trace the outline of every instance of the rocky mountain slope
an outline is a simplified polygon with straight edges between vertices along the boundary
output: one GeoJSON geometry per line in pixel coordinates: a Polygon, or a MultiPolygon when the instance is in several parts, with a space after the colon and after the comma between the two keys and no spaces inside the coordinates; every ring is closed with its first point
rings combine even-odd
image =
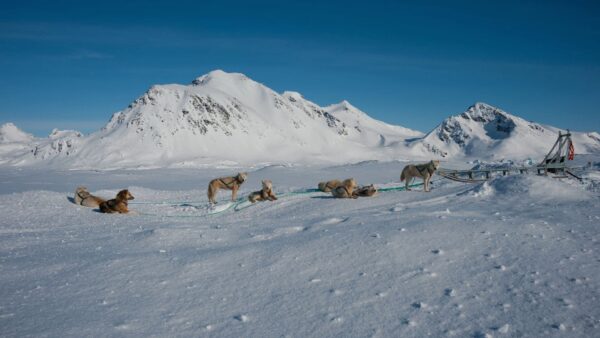
{"type": "MultiPolygon", "coordinates": [[[[502,159],[506,158],[517,159],[529,157],[537,158],[546,154],[555,141],[560,129],[554,127],[527,121],[497,108],[484,103],[476,103],[461,114],[449,117],[420,140],[415,141],[416,145],[425,147],[433,153],[443,157],[457,157],[495,159],[502,159]]],[[[572,138],[578,154],[600,152],[600,135],[596,132],[586,133],[572,132],[572,138]]]]}

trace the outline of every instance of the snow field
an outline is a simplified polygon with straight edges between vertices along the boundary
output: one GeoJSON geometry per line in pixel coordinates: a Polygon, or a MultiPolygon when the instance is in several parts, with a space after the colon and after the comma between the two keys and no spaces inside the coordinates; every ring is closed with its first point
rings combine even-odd
{"type": "MultiPolygon", "coordinates": [[[[205,217],[163,217],[143,215],[147,213],[182,215],[197,213],[206,199],[206,183],[226,170],[186,170],[91,172],[24,172],[1,170],[0,221],[0,326],[5,336],[168,336],[271,337],[276,336],[321,337],[525,336],[592,337],[600,331],[600,310],[597,305],[600,287],[599,243],[600,203],[598,192],[575,184],[532,175],[501,177],[480,185],[467,185],[434,178],[431,193],[394,191],[355,200],[339,200],[322,193],[289,195],[274,202],[263,202],[244,209],[205,217]],[[197,205],[133,204],[129,207],[142,215],[104,215],[72,204],[67,198],[78,184],[87,184],[93,193],[110,198],[121,188],[128,187],[136,198],[133,202],[198,201],[197,205]]],[[[277,194],[316,186],[317,181],[334,178],[356,177],[360,184],[396,185],[402,164],[368,162],[359,164],[324,168],[298,167],[270,167],[250,171],[250,180],[242,186],[239,197],[258,189],[262,178],[272,178],[277,194]]],[[[231,192],[219,193],[220,206],[225,204],[231,192]]]]}

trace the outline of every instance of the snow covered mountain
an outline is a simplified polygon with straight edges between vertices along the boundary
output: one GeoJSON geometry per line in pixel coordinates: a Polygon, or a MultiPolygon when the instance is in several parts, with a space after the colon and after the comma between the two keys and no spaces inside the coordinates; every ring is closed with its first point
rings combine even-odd
{"type": "MultiPolygon", "coordinates": [[[[497,108],[484,103],[476,103],[461,114],[449,117],[421,139],[414,141],[412,146],[421,146],[443,157],[456,157],[494,159],[521,159],[529,157],[538,158],[547,153],[555,141],[560,130],[554,127],[527,121],[497,108]]],[[[596,132],[587,133],[571,132],[577,153],[582,154],[587,153],[600,152],[600,135],[596,132]]]]}
{"type": "Polygon", "coordinates": [[[31,141],[34,139],[33,135],[24,132],[17,127],[12,123],[6,123],[0,127],[0,144],[17,143],[26,143],[31,141]]]}
{"type": "MultiPolygon", "coordinates": [[[[542,158],[554,141],[559,129],[529,122],[483,103],[477,103],[460,115],[449,117],[428,134],[375,120],[346,101],[325,107],[320,106],[304,98],[300,93],[288,91],[280,94],[242,74],[217,70],[197,78],[188,85],[171,84],[153,86],[125,109],[114,114],[102,129],[87,136],[72,130],[63,131],[55,130],[46,138],[36,138],[21,131],[11,123],[0,128],[0,165],[38,165],[75,168],[123,168],[190,167],[224,165],[248,165],[278,163],[344,163],[368,160],[393,160],[397,159],[422,160],[439,157],[498,159],[542,158]]],[[[600,152],[600,135],[596,133],[573,133],[577,153],[600,152]]]]}
{"type": "Polygon", "coordinates": [[[15,159],[19,158],[28,153],[35,139],[33,135],[24,132],[12,123],[7,123],[0,126],[0,164],[6,163],[10,161],[15,161],[15,159]]]}
{"type": "Polygon", "coordinates": [[[193,166],[219,163],[328,162],[333,163],[390,157],[389,144],[401,144],[405,139],[423,136],[420,132],[374,120],[346,101],[324,108],[303,98],[299,93],[286,92],[281,95],[239,73],[228,73],[218,70],[195,79],[190,85],[155,85],[121,112],[115,113],[107,124],[99,131],[86,136],[74,131],[54,131],[49,138],[31,141],[31,150],[11,159],[3,159],[3,163],[22,164],[40,163],[81,168],[193,166]]]}

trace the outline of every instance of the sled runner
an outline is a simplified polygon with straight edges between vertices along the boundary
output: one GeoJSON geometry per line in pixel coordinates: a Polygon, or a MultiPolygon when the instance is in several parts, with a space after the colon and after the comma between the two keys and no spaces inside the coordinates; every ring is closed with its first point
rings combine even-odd
{"type": "Polygon", "coordinates": [[[576,167],[567,166],[567,161],[573,160],[575,155],[575,151],[570,132],[565,133],[559,132],[558,138],[551,149],[542,161],[538,165],[527,167],[516,167],[496,168],[473,170],[455,170],[442,168],[438,169],[438,174],[444,178],[463,183],[480,183],[488,180],[500,174],[504,176],[511,174],[527,174],[531,171],[535,171],[539,175],[557,174],[552,178],[568,178],[572,177],[581,181],[583,179],[572,172],[576,167]]]}

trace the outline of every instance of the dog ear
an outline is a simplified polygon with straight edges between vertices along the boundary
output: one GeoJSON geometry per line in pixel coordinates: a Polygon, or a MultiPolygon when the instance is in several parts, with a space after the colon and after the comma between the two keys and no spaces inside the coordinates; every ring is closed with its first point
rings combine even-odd
{"type": "Polygon", "coordinates": [[[126,189],[119,191],[117,195],[118,198],[122,199],[126,199],[128,194],[128,190],[126,189]]]}

